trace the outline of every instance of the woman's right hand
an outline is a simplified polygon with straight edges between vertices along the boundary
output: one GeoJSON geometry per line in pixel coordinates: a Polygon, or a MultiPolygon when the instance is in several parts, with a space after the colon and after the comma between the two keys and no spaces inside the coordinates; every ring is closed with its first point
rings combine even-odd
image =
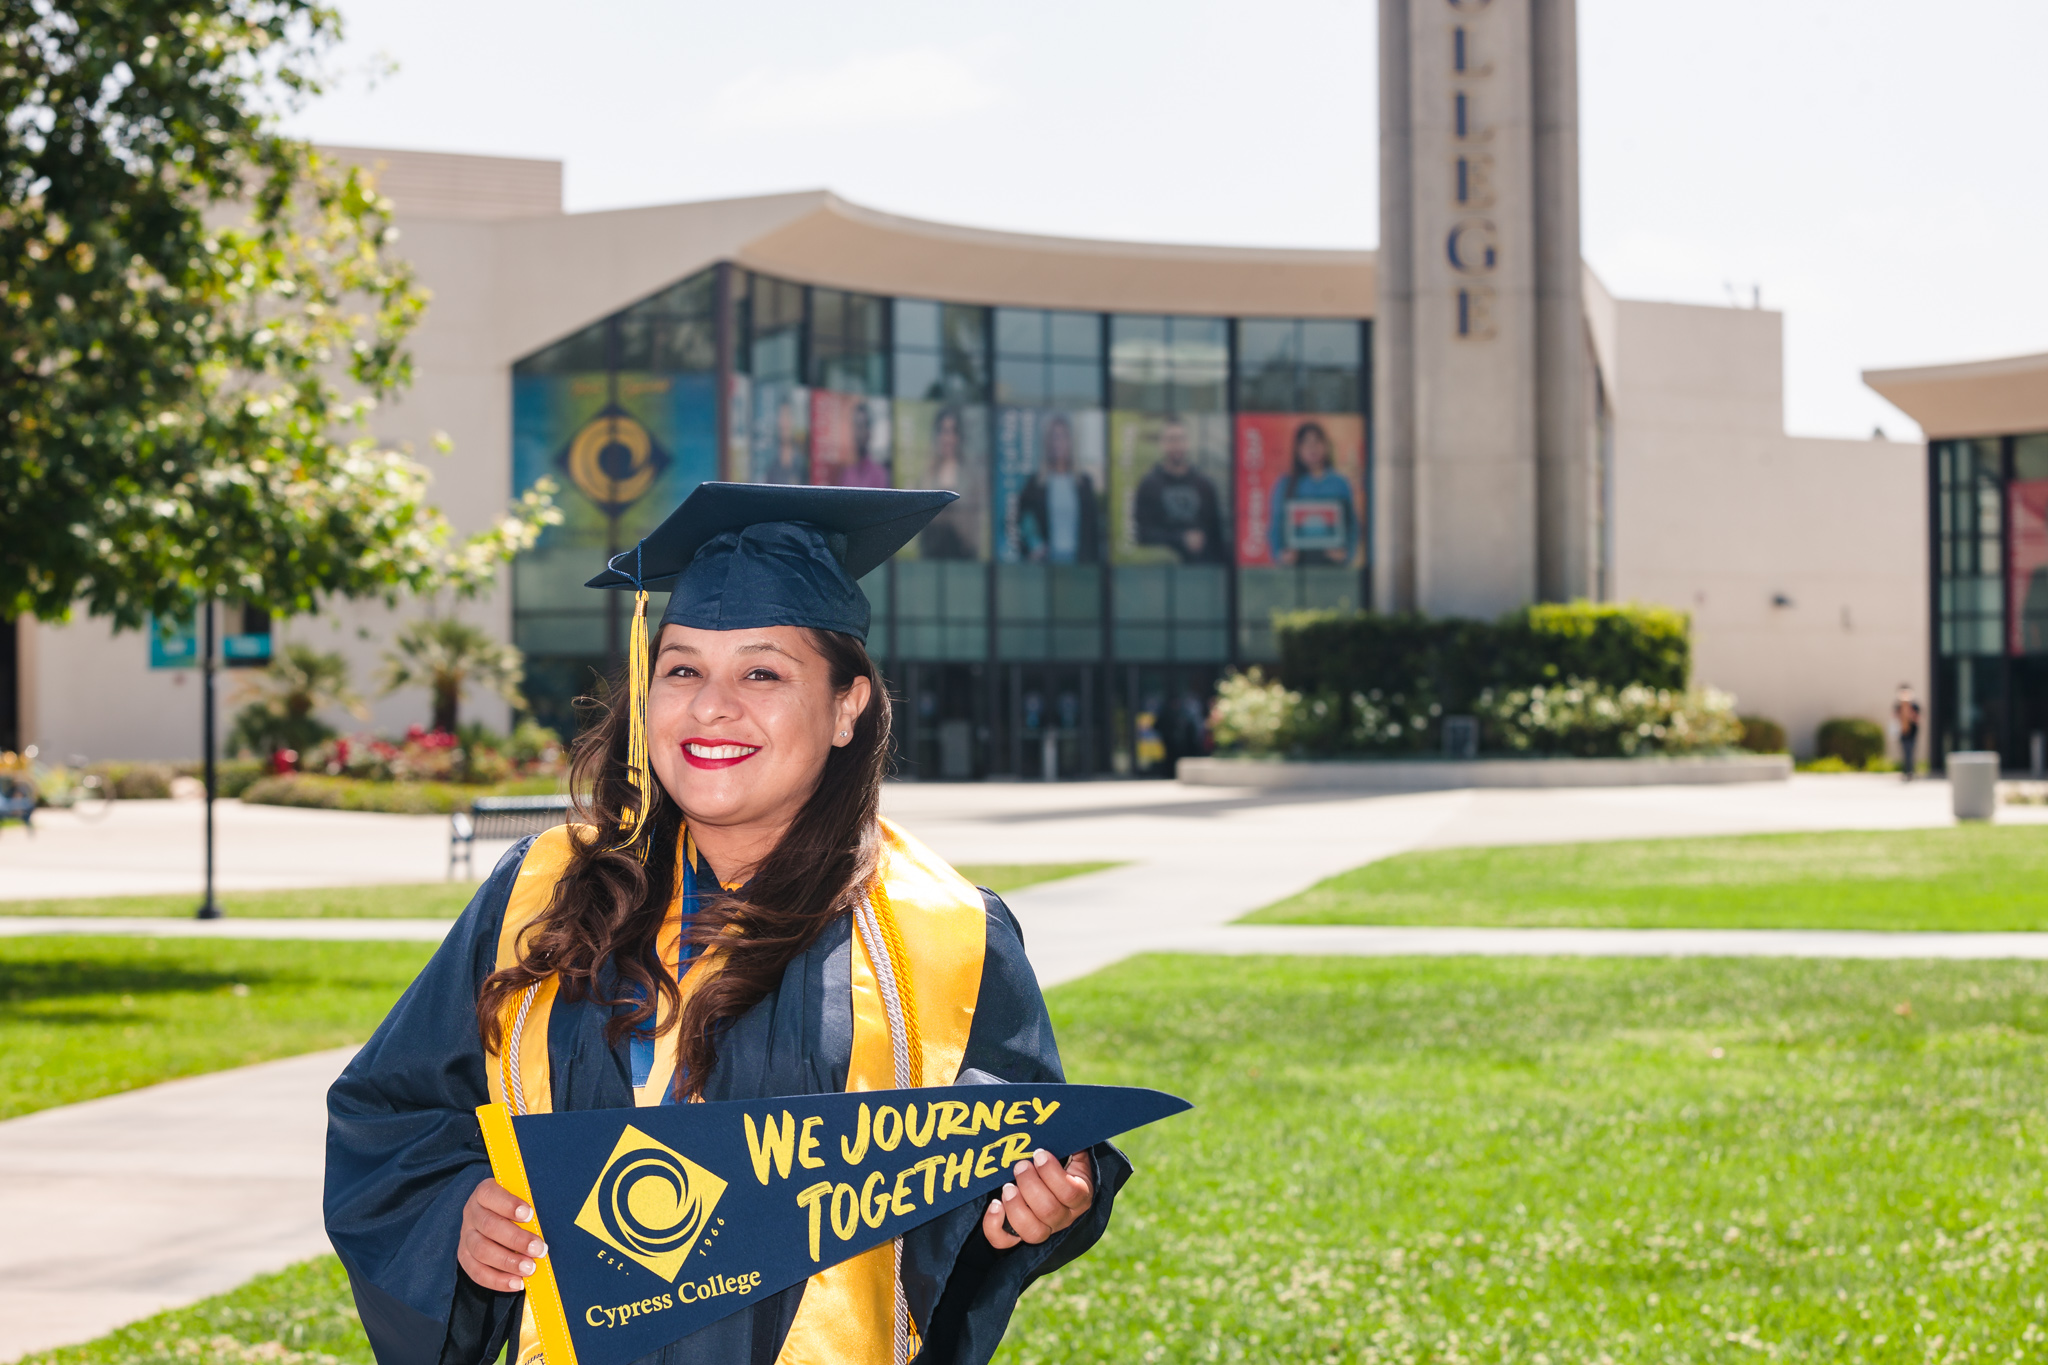
{"type": "Polygon", "coordinates": [[[499,1292],[518,1292],[525,1287],[525,1278],[535,1272],[535,1260],[546,1255],[547,1247],[542,1240],[518,1224],[532,1219],[532,1208],[488,1177],[475,1188],[464,1206],[457,1255],[459,1267],[480,1287],[499,1292]]]}

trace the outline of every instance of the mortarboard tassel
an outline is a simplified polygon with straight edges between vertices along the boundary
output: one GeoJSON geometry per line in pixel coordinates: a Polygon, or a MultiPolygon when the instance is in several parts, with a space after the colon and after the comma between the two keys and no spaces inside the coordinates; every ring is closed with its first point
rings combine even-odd
{"type": "Polygon", "coordinates": [[[647,853],[646,841],[638,837],[649,813],[652,779],[647,729],[649,663],[645,624],[648,593],[643,587],[637,591],[628,649],[629,705],[630,709],[627,762],[627,779],[635,792],[631,804],[620,813],[621,847],[637,843],[637,853],[644,863],[647,853]]]}

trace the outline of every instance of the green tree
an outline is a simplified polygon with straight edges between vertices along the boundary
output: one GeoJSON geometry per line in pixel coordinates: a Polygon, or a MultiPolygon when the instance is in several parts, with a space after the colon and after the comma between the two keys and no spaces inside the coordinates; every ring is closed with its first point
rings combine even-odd
{"type": "Polygon", "coordinates": [[[401,630],[387,656],[381,684],[386,695],[409,686],[425,686],[433,696],[432,728],[452,734],[457,731],[459,707],[464,694],[474,685],[496,693],[517,709],[526,705],[518,687],[523,680],[523,656],[516,647],[493,639],[486,630],[451,617],[417,619],[401,630]]]}
{"type": "Polygon", "coordinates": [[[250,699],[238,712],[228,746],[231,752],[247,752],[266,756],[278,749],[307,750],[333,734],[315,713],[330,706],[365,715],[361,699],[350,690],[348,663],[339,652],[322,652],[304,644],[291,642],[246,691],[250,699]]]}
{"type": "Polygon", "coordinates": [[[341,33],[335,10],[306,0],[11,0],[0,8],[0,442],[0,615],[66,620],[76,603],[123,628],[188,613],[195,602],[230,596],[282,615],[309,612],[327,595],[387,598],[444,587],[475,592],[556,516],[543,486],[490,530],[462,542],[426,499],[427,472],[404,452],[381,447],[366,433],[369,413],[411,379],[405,339],[427,301],[408,266],[393,256],[389,205],[360,170],[338,168],[276,130],[276,118],[320,91],[315,64],[341,33]]]}

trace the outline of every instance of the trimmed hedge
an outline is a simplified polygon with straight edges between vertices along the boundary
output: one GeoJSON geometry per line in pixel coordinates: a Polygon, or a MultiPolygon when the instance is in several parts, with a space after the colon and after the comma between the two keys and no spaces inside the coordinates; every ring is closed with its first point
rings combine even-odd
{"type": "Polygon", "coordinates": [[[1657,606],[1579,603],[1534,605],[1490,622],[1353,611],[1298,612],[1275,618],[1280,655],[1278,681],[1305,695],[1378,691],[1428,699],[1448,713],[1470,712],[1486,688],[1521,688],[1578,680],[1617,689],[1633,684],[1669,691],[1684,691],[1690,682],[1690,619],[1685,612],[1657,606]]]}
{"type": "Polygon", "coordinates": [[[1788,752],[1787,734],[1783,726],[1767,718],[1758,716],[1743,716],[1738,719],[1743,731],[1737,742],[1742,749],[1762,754],[1779,754],[1788,752]]]}
{"type": "Polygon", "coordinates": [[[470,810],[473,801],[479,796],[546,795],[561,791],[561,782],[554,778],[520,779],[492,785],[467,785],[437,782],[381,782],[314,774],[294,773],[264,778],[251,784],[241,795],[245,803],[319,809],[402,814],[443,814],[470,810]]]}
{"type": "Polygon", "coordinates": [[[1819,758],[1836,758],[1849,767],[1860,770],[1885,756],[1886,740],[1883,729],[1867,719],[1853,718],[1835,718],[1825,722],[1818,728],[1816,750],[1819,758]]]}

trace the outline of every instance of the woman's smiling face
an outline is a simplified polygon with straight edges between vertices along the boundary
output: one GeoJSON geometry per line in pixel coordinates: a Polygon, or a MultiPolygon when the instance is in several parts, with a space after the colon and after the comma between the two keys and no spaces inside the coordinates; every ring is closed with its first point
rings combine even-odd
{"type": "Polygon", "coordinates": [[[660,782],[694,826],[785,828],[817,786],[830,749],[845,744],[868,701],[871,683],[862,676],[842,693],[834,692],[829,665],[804,628],[783,626],[731,631],[714,631],[669,624],[660,631],[649,699],[648,728],[651,766],[660,782]]]}

